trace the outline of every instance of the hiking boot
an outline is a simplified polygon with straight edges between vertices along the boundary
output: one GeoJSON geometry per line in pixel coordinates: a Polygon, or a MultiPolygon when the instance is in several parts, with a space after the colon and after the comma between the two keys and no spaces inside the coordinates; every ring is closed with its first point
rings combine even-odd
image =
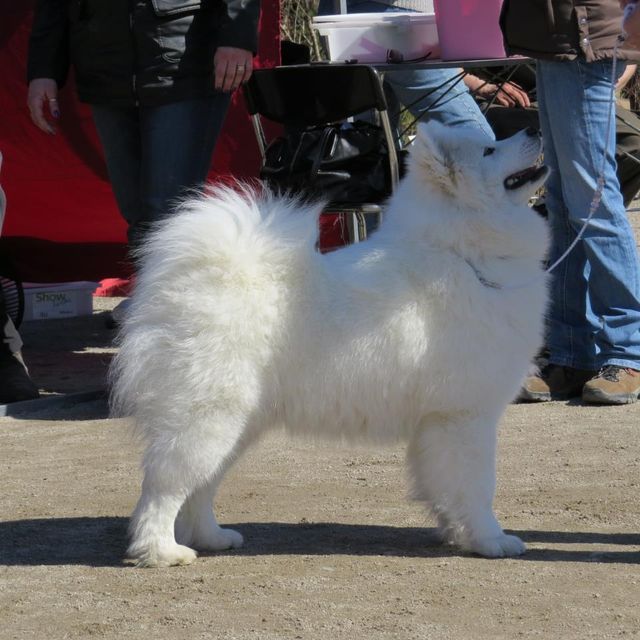
{"type": "Polygon", "coordinates": [[[591,380],[584,385],[582,396],[583,401],[587,403],[613,405],[635,403],[640,394],[640,371],[616,365],[607,365],[591,380]]]}
{"type": "Polygon", "coordinates": [[[0,354],[0,404],[6,404],[21,401],[35,399],[39,397],[39,391],[35,384],[32,382],[19,354],[7,352],[0,354]]]}
{"type": "Polygon", "coordinates": [[[517,399],[523,402],[544,402],[552,400],[562,400],[574,397],[580,396],[585,383],[594,377],[596,371],[577,369],[571,367],[552,364],[548,364],[536,375],[527,377],[517,399]]]}

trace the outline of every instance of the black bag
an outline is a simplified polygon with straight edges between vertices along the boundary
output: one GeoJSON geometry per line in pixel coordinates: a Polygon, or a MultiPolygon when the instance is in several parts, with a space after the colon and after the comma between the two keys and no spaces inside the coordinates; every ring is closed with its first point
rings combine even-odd
{"type": "Polygon", "coordinates": [[[390,194],[390,181],[388,155],[383,130],[379,127],[368,122],[356,121],[352,123],[343,123],[290,131],[275,140],[267,147],[265,162],[260,175],[274,190],[291,192],[312,198],[319,197],[342,203],[377,203],[390,194]]]}

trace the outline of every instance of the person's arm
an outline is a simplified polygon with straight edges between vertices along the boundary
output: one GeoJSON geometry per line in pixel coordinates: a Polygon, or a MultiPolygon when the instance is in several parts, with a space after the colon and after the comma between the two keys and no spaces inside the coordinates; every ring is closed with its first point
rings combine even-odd
{"type": "Polygon", "coordinates": [[[635,73],[637,69],[637,65],[631,64],[626,67],[624,72],[617,81],[615,89],[618,91],[625,87],[631,79],[635,73]]]}
{"type": "Polygon", "coordinates": [[[37,0],[29,42],[27,69],[27,77],[28,83],[35,78],[51,78],[55,80],[59,87],[63,86],[67,77],[69,65],[68,25],[66,0],[37,0]]]}
{"type": "Polygon", "coordinates": [[[27,100],[32,120],[43,131],[52,134],[55,130],[45,115],[46,112],[57,119],[60,114],[58,102],[58,89],[65,84],[69,66],[68,41],[67,3],[63,0],[37,0],[29,43],[27,70],[27,78],[29,87],[27,100]]]}
{"type": "Polygon", "coordinates": [[[630,13],[623,21],[623,29],[626,35],[624,45],[631,48],[640,49],[640,13],[637,9],[635,0],[620,0],[620,6],[623,10],[629,5],[634,5],[634,9],[630,13]]]}
{"type": "Polygon", "coordinates": [[[499,86],[495,84],[485,81],[478,77],[471,74],[467,73],[463,80],[466,86],[476,95],[489,100],[495,97],[495,102],[503,106],[510,107],[530,107],[530,101],[526,92],[516,84],[512,82],[506,82],[499,86]]]}
{"type": "Polygon", "coordinates": [[[215,73],[215,87],[227,91],[232,90],[249,79],[253,68],[253,57],[257,51],[258,45],[258,24],[260,13],[260,0],[226,0],[226,12],[223,22],[219,30],[219,45],[214,57],[215,73]]]}

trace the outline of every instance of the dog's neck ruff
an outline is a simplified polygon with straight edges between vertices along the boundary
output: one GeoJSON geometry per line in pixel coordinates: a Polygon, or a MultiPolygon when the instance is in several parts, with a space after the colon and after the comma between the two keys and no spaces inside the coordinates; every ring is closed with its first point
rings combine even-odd
{"type": "Polygon", "coordinates": [[[473,271],[479,282],[483,285],[489,288],[496,289],[502,289],[502,285],[493,281],[487,279],[483,275],[479,270],[469,259],[465,259],[465,261],[473,271]]]}

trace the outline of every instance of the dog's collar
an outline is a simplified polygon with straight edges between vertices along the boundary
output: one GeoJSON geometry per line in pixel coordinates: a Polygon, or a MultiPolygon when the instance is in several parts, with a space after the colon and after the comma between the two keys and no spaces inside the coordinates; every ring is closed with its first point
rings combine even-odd
{"type": "Polygon", "coordinates": [[[479,282],[483,285],[489,288],[496,289],[502,289],[502,285],[499,284],[484,277],[482,274],[469,259],[465,259],[465,261],[474,272],[479,282]]]}

